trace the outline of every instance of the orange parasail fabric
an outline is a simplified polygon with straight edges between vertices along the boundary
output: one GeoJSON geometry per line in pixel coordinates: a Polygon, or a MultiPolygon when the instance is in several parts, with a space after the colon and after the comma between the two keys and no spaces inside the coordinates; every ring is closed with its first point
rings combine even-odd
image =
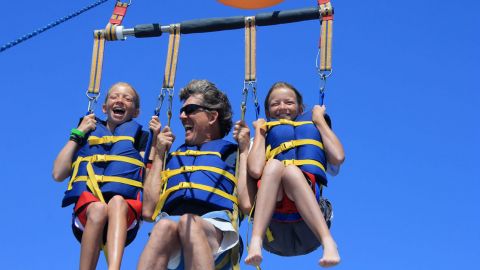
{"type": "Polygon", "coordinates": [[[279,4],[280,3],[284,1],[282,0],[216,0],[219,2],[225,5],[237,8],[246,9],[257,9],[264,8],[279,4]]]}

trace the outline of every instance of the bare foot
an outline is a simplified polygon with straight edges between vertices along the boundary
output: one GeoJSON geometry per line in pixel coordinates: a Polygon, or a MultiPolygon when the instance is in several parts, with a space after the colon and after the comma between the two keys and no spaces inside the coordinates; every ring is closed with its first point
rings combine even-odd
{"type": "Polygon", "coordinates": [[[319,260],[319,264],[323,267],[329,267],[334,266],[340,263],[340,257],[338,251],[337,246],[334,240],[330,237],[325,237],[327,238],[322,239],[323,253],[323,257],[319,260]]]}
{"type": "Polygon", "coordinates": [[[248,253],[244,263],[255,266],[259,266],[261,263],[263,258],[262,255],[262,239],[257,237],[252,237],[250,244],[248,248],[248,253]]]}

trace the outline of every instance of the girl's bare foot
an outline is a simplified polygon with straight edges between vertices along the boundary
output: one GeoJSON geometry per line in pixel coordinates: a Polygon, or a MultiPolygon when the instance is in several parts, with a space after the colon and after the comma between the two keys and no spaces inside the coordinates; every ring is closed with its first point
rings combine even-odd
{"type": "Polygon", "coordinates": [[[340,257],[338,251],[337,246],[334,240],[330,237],[325,237],[327,238],[322,239],[323,253],[323,257],[319,260],[319,264],[323,267],[329,267],[334,266],[340,263],[340,257]]]}
{"type": "Polygon", "coordinates": [[[250,244],[248,248],[248,253],[244,263],[255,266],[259,266],[261,263],[263,258],[262,255],[262,239],[258,237],[252,237],[250,244]]]}

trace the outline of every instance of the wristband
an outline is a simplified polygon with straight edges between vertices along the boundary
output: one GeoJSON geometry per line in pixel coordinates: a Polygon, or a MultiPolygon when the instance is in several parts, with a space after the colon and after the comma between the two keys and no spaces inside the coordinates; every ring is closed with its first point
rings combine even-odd
{"type": "Polygon", "coordinates": [[[74,128],[72,129],[71,130],[71,135],[76,135],[82,138],[86,137],[85,136],[85,133],[75,128],[74,128]]]}
{"type": "Polygon", "coordinates": [[[79,135],[72,133],[69,138],[70,141],[73,141],[80,145],[82,145],[84,141],[84,138],[79,136],[79,135]]]}

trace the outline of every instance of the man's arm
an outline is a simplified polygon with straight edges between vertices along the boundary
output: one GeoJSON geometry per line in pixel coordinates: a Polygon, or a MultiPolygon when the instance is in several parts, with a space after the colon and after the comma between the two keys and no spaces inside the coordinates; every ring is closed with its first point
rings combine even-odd
{"type": "Polygon", "coordinates": [[[144,182],[144,193],[143,200],[142,213],[144,220],[149,221],[153,221],[152,217],[155,209],[160,197],[162,189],[163,182],[161,178],[161,173],[163,170],[165,153],[168,152],[175,138],[168,126],[167,126],[157,135],[156,151],[155,156],[153,160],[152,166],[144,182]]]}

